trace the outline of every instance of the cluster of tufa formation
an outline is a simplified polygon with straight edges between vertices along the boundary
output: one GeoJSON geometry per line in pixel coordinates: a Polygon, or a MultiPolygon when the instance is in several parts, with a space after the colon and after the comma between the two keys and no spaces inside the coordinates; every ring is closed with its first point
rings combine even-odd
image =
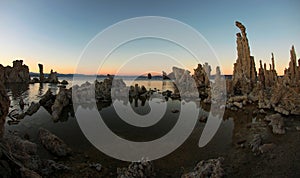
{"type": "Polygon", "coordinates": [[[272,52],[272,59],[271,57],[272,64],[269,65],[269,70],[268,70],[265,62],[263,67],[261,59],[260,61],[260,65],[258,77],[258,81],[260,82],[262,88],[264,89],[273,87],[276,84],[277,80],[277,73],[275,69],[275,67],[274,56],[272,52]]]}
{"type": "Polygon", "coordinates": [[[253,89],[255,85],[257,77],[257,74],[255,66],[254,57],[250,55],[250,48],[248,42],[245,26],[239,22],[236,22],[236,26],[240,29],[241,33],[236,33],[237,39],[236,41],[237,45],[237,53],[238,57],[235,64],[234,65],[233,78],[232,83],[233,91],[232,91],[234,95],[238,95],[249,94],[253,89]]]}
{"type": "Polygon", "coordinates": [[[285,69],[285,73],[283,77],[277,77],[277,76],[272,56],[272,64],[270,70],[264,70],[262,76],[260,80],[260,85],[257,86],[258,94],[258,107],[265,109],[273,109],[277,112],[286,115],[292,114],[296,115],[300,115],[300,93],[299,95],[300,90],[299,85],[300,87],[300,82],[299,73],[300,69],[299,65],[297,66],[296,60],[296,56],[294,47],[293,45],[290,52],[291,58],[288,69],[285,69]]]}
{"type": "Polygon", "coordinates": [[[17,61],[13,61],[13,67],[10,66],[4,67],[0,64],[0,81],[2,81],[4,83],[28,83],[30,80],[29,70],[28,66],[24,65],[23,64],[23,60],[15,60],[17,61]]]}
{"type": "Polygon", "coordinates": [[[271,109],[281,114],[287,115],[291,114],[300,115],[300,66],[300,60],[297,61],[296,54],[294,46],[293,45],[290,51],[290,58],[289,67],[285,69],[283,78],[278,76],[275,67],[274,56],[272,52],[271,63],[267,68],[267,64],[260,61],[260,66],[258,76],[256,71],[254,59],[250,54],[250,49],[246,33],[246,27],[239,22],[236,22],[236,26],[240,29],[241,33],[237,33],[237,51],[238,57],[234,66],[233,76],[232,80],[226,80],[227,93],[231,96],[227,102],[227,107],[233,109],[237,109],[241,108],[248,103],[258,102],[258,109],[271,109]]]}

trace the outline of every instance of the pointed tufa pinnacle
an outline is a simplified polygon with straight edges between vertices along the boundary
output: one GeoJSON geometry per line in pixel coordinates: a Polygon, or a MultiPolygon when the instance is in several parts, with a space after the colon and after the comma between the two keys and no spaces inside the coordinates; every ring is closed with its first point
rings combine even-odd
{"type": "Polygon", "coordinates": [[[246,33],[246,29],[244,25],[240,22],[236,21],[235,24],[241,31],[243,35],[244,34],[246,33]]]}
{"type": "Polygon", "coordinates": [[[275,70],[275,66],[274,57],[273,53],[271,53],[272,59],[271,57],[272,65],[272,70],[275,70]]]}

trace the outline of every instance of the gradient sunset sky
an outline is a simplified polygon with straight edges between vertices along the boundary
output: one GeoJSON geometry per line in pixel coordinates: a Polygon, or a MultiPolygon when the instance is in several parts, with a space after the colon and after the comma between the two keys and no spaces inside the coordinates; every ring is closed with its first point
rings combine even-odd
{"type": "MultiPolygon", "coordinates": [[[[38,72],[38,63],[44,64],[44,70],[47,74],[51,68],[60,73],[73,73],[80,55],[88,43],[100,32],[106,28],[122,20],[142,16],[161,16],[175,19],[187,24],[199,31],[207,40],[213,48],[219,58],[223,74],[231,74],[236,57],[236,33],[240,31],[234,26],[237,19],[246,26],[252,56],[253,54],[257,67],[260,59],[269,64],[272,51],[275,56],[277,73],[282,74],[284,68],[288,66],[290,48],[294,44],[299,59],[300,43],[300,1],[282,0],[263,1],[259,0],[247,1],[205,1],[139,0],[101,0],[97,1],[55,0],[48,1],[40,0],[28,0],[24,1],[10,0],[0,0],[0,63],[4,65],[12,65],[12,61],[16,59],[23,59],[25,64],[29,66],[30,71],[38,72]]],[[[171,51],[181,51],[175,47],[170,47],[164,42],[147,40],[141,43],[130,44],[119,50],[119,53],[114,55],[114,60],[101,72],[108,73],[115,73],[114,65],[118,65],[119,59],[126,58],[126,54],[135,51],[142,51],[146,48],[165,48],[171,51]]],[[[160,65],[160,56],[154,54],[147,56],[163,70],[170,72],[172,64],[168,70],[166,65],[160,65]]],[[[147,71],[149,66],[133,66],[122,74],[135,74],[135,69],[147,71]]],[[[189,66],[194,69],[197,64],[190,62],[189,66]]],[[[87,70],[82,73],[91,74],[96,72],[87,70]]],[[[188,58],[187,54],[181,58],[188,58]]],[[[210,60],[201,59],[205,62],[210,60]]]]}

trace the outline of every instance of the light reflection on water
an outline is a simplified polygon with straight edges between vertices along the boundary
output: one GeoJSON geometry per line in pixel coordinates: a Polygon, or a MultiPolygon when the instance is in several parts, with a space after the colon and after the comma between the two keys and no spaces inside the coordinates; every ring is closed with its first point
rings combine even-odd
{"type": "MultiPolygon", "coordinates": [[[[106,162],[100,164],[107,165],[113,164],[117,166],[120,162],[105,155],[98,151],[90,144],[82,133],[75,118],[70,116],[67,121],[54,123],[51,118],[51,115],[42,107],[32,116],[26,116],[18,125],[6,125],[6,130],[16,130],[23,134],[25,133],[29,135],[32,142],[39,143],[37,136],[39,127],[43,127],[49,130],[64,140],[75,152],[87,154],[93,159],[106,162]]],[[[156,161],[158,166],[167,170],[178,169],[183,165],[194,167],[195,162],[213,157],[217,157],[226,152],[232,148],[232,133],[234,126],[233,119],[224,120],[213,140],[205,148],[198,148],[198,142],[203,129],[206,123],[198,123],[189,139],[178,149],[174,152],[166,157],[156,161]]],[[[150,127],[146,129],[133,129],[129,124],[120,124],[119,119],[112,106],[103,108],[100,112],[106,124],[117,134],[127,139],[138,141],[152,140],[160,137],[167,133],[177,121],[178,113],[172,113],[171,110],[180,106],[179,101],[175,101],[169,100],[166,113],[163,118],[154,127],[150,127]]],[[[20,85],[9,85],[8,94],[11,100],[11,110],[15,108],[19,109],[18,105],[20,98],[24,99],[25,103],[38,102],[45,92],[50,88],[55,95],[59,89],[57,84],[38,84],[20,85]]],[[[160,90],[173,90],[173,85],[171,81],[151,80],[138,80],[135,82],[148,88],[156,88],[160,90]]],[[[148,108],[147,100],[145,106],[141,106],[140,100],[136,108],[133,101],[131,104],[134,110],[138,113],[144,113],[148,108]]],[[[39,144],[39,152],[45,157],[52,157],[42,148],[39,144]]],[[[82,81],[77,81],[73,84],[80,84],[86,81],[92,82],[93,78],[82,78],[82,81]]],[[[69,83],[66,88],[71,87],[73,83],[72,78],[60,78],[60,80],[66,79],[69,83]]],[[[126,85],[130,84],[130,80],[125,80],[126,85]]]]}

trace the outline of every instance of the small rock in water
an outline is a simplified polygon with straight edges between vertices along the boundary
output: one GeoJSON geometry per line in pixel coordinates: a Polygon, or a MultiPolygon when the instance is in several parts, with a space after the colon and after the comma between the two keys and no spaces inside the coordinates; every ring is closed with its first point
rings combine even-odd
{"type": "Polygon", "coordinates": [[[52,153],[57,156],[66,156],[70,154],[71,154],[71,149],[59,138],[55,135],[53,134],[49,131],[43,128],[40,128],[39,131],[39,138],[42,144],[46,149],[52,153]]]}
{"type": "Polygon", "coordinates": [[[27,108],[26,114],[30,116],[37,112],[39,110],[40,106],[40,104],[38,103],[32,102],[28,109],[27,108]]]}
{"type": "Polygon", "coordinates": [[[64,80],[61,82],[61,84],[66,85],[68,84],[68,81],[64,80]]]}

